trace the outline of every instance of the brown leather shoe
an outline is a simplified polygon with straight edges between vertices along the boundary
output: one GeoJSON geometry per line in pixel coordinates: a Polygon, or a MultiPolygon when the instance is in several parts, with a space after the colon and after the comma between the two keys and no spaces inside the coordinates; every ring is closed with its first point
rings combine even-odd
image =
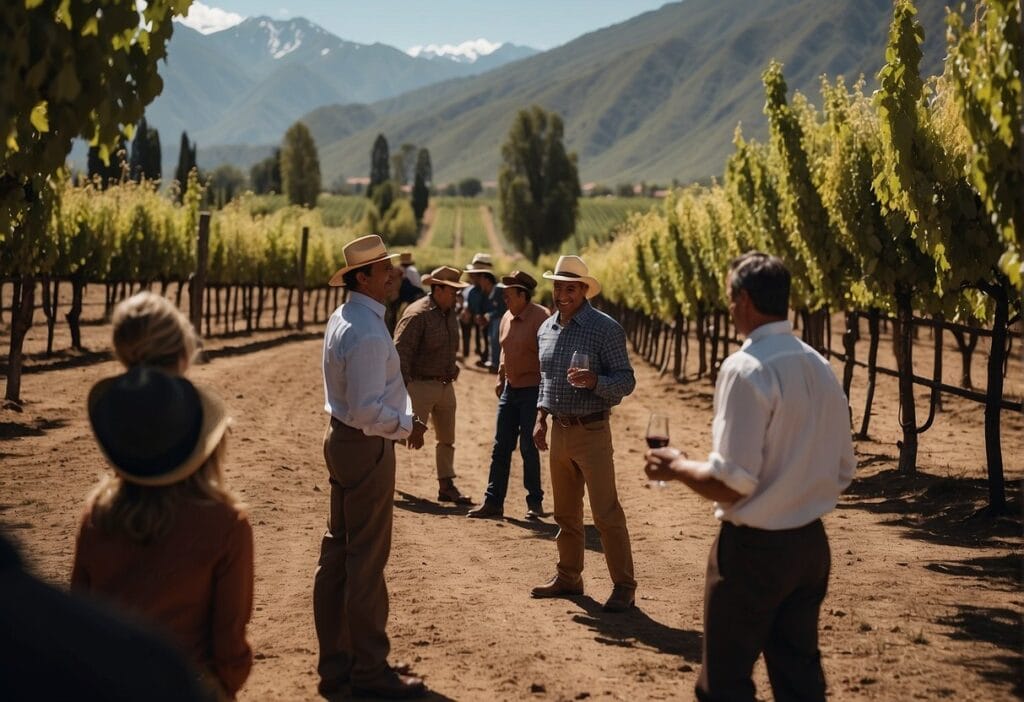
{"type": "Polygon", "coordinates": [[[531,590],[531,596],[535,598],[543,598],[566,597],[581,595],[583,594],[583,587],[582,582],[576,586],[569,585],[555,576],[546,585],[535,587],[531,590]]]}
{"type": "Polygon", "coordinates": [[[467,513],[467,517],[472,518],[503,518],[503,508],[485,501],[481,506],[471,510],[467,513]]]}
{"type": "Polygon", "coordinates": [[[460,492],[453,482],[449,482],[448,484],[439,486],[438,499],[439,502],[450,502],[458,504],[471,504],[473,503],[471,498],[460,493],[460,492]]]}
{"type": "Polygon", "coordinates": [[[399,673],[392,669],[388,669],[385,673],[373,680],[356,683],[352,683],[351,688],[353,695],[376,697],[391,699],[405,699],[423,696],[427,691],[424,681],[418,677],[399,673]]]}
{"type": "Polygon", "coordinates": [[[603,610],[607,612],[619,613],[627,611],[635,606],[635,589],[628,588],[624,586],[615,585],[609,598],[603,606],[603,610]]]}

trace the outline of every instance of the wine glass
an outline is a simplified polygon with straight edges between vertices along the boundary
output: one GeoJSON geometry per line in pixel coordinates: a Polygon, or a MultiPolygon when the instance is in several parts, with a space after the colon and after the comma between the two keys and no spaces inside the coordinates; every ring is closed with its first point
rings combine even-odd
{"type": "MultiPolygon", "coordinates": [[[[669,437],[668,418],[666,414],[659,412],[652,412],[650,416],[645,435],[647,444],[650,449],[667,447],[669,443],[669,437]]],[[[648,482],[649,487],[662,488],[666,486],[665,480],[652,480],[648,482]]]]}
{"type": "MultiPolygon", "coordinates": [[[[578,351],[574,351],[571,358],[568,371],[579,370],[589,370],[589,357],[586,352],[578,351]]],[[[574,383],[570,382],[574,387],[583,387],[583,385],[574,383]]]]}

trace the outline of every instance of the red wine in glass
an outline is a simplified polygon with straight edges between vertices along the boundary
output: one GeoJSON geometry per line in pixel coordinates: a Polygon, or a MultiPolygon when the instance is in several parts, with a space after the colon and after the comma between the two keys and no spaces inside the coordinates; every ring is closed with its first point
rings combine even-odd
{"type": "MultiPolygon", "coordinates": [[[[652,449],[667,447],[669,443],[668,418],[665,414],[658,412],[653,412],[650,416],[645,435],[647,445],[652,449]]],[[[665,486],[665,482],[660,480],[648,482],[650,487],[661,488],[665,486]]]]}

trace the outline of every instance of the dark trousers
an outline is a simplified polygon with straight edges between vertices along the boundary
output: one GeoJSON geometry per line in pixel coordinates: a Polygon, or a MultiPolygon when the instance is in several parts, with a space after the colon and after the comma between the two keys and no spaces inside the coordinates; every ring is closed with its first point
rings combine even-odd
{"type": "Polygon", "coordinates": [[[523,483],[526,490],[528,507],[539,507],[543,500],[540,473],[540,457],[532,437],[537,411],[538,387],[513,388],[507,382],[498,404],[495,435],[487,487],[484,502],[502,507],[506,496],[513,452],[518,441],[523,463],[523,483]]]}
{"type": "Polygon", "coordinates": [[[697,699],[703,702],[755,702],[755,688],[750,674],[762,651],[776,702],[824,700],[826,687],[818,645],[818,621],[820,606],[826,594],[830,567],[830,552],[827,537],[820,519],[800,528],[771,531],[723,523],[709,556],[706,578],[702,669],[696,687],[697,699]]]}
{"type": "Polygon", "coordinates": [[[349,676],[355,683],[372,680],[385,672],[390,646],[386,630],[389,606],[384,570],[390,554],[395,480],[394,441],[378,437],[368,437],[358,430],[332,419],[324,440],[324,454],[330,476],[330,512],[327,531],[323,536],[313,592],[314,617],[320,652],[318,671],[322,679],[331,681],[349,676]]]}

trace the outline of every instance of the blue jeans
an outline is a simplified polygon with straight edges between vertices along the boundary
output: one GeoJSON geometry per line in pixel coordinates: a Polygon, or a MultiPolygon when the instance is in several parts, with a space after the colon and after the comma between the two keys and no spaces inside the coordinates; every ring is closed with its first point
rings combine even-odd
{"type": "Polygon", "coordinates": [[[512,454],[518,440],[524,467],[524,487],[527,492],[527,507],[540,507],[543,497],[540,475],[540,458],[532,436],[537,413],[538,387],[512,388],[507,382],[498,404],[495,439],[493,444],[492,457],[485,499],[486,503],[502,507],[507,493],[512,454]]]}
{"type": "MultiPolygon", "coordinates": [[[[491,368],[496,369],[499,367],[501,350],[499,337],[500,335],[500,317],[494,317],[488,324],[487,333],[488,331],[490,359],[491,368]]],[[[530,433],[532,436],[532,428],[530,433]]]]}

